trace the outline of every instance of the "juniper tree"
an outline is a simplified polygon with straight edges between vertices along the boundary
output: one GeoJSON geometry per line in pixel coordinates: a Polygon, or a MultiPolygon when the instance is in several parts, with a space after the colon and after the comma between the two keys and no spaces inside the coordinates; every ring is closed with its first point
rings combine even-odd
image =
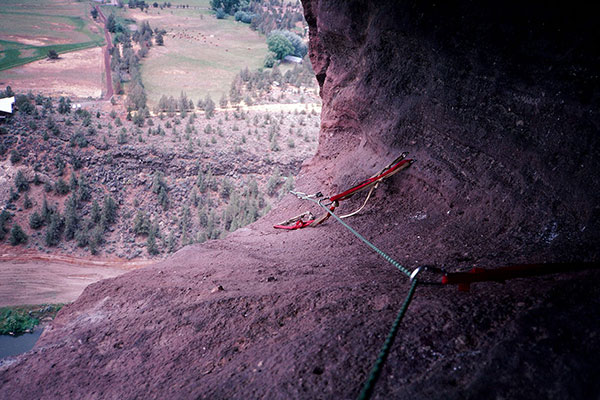
{"type": "Polygon", "coordinates": [[[162,172],[158,171],[154,173],[152,182],[151,189],[154,194],[158,194],[160,192],[160,188],[162,187],[166,187],[166,183],[164,180],[164,175],[162,172]]]}
{"type": "Polygon", "coordinates": [[[62,178],[58,178],[60,179],[55,183],[54,189],[57,195],[66,195],[70,190],[69,186],[62,178]]]}
{"type": "Polygon", "coordinates": [[[149,254],[151,255],[155,255],[159,253],[159,250],[157,246],[156,239],[158,237],[160,237],[160,235],[158,223],[156,223],[151,226],[146,243],[147,249],[149,254]]]}
{"type": "Polygon", "coordinates": [[[224,178],[221,185],[220,196],[224,199],[228,199],[233,189],[233,186],[231,182],[228,178],[224,178]]]}
{"type": "Polygon", "coordinates": [[[33,204],[30,198],[26,192],[24,196],[23,207],[26,209],[30,209],[33,205],[33,204]]]}
{"type": "Polygon", "coordinates": [[[96,255],[98,252],[98,247],[102,245],[103,241],[103,235],[104,231],[103,231],[102,227],[98,226],[93,229],[92,229],[88,238],[88,244],[91,254],[96,255]]]}
{"type": "Polygon", "coordinates": [[[77,214],[78,202],[76,195],[73,193],[69,197],[65,203],[64,220],[64,232],[66,240],[71,240],[74,238],[75,234],[79,227],[79,218],[77,214]]]}
{"type": "Polygon", "coordinates": [[[210,95],[211,94],[208,94],[205,99],[204,103],[204,107],[206,119],[211,119],[214,115],[215,108],[215,104],[210,95]]]}
{"type": "Polygon", "coordinates": [[[75,233],[75,240],[76,242],[78,247],[84,247],[89,244],[88,243],[88,234],[85,230],[81,229],[75,233]]]}
{"type": "Polygon", "coordinates": [[[190,229],[191,221],[191,216],[189,206],[185,205],[184,208],[180,222],[180,227],[182,236],[182,240],[184,244],[185,244],[189,229],[190,229]]]}
{"type": "Polygon", "coordinates": [[[78,200],[82,202],[86,202],[90,200],[91,198],[91,190],[88,183],[84,176],[80,176],[78,180],[78,187],[77,194],[78,200]]]}
{"type": "Polygon", "coordinates": [[[43,219],[45,224],[49,224],[51,220],[52,215],[54,211],[48,204],[46,197],[44,197],[41,209],[41,216],[43,219]]]}
{"type": "Polygon", "coordinates": [[[10,161],[13,165],[18,163],[22,158],[20,154],[14,149],[10,151],[10,161]]]}
{"type": "Polygon", "coordinates": [[[169,205],[169,201],[167,193],[167,191],[164,186],[161,186],[158,195],[158,201],[161,205],[165,211],[167,210],[169,205]]]}
{"type": "Polygon", "coordinates": [[[34,211],[30,216],[29,221],[29,227],[36,230],[39,229],[44,225],[45,225],[45,221],[43,217],[36,211],[34,211]]]}
{"type": "Polygon", "coordinates": [[[11,186],[9,193],[9,202],[14,202],[18,200],[20,196],[18,191],[15,191],[11,186]]]}
{"type": "Polygon", "coordinates": [[[45,241],[47,246],[53,247],[57,245],[60,241],[64,225],[63,217],[61,216],[59,212],[55,212],[51,214],[50,221],[46,230],[45,241]]]}
{"type": "Polygon", "coordinates": [[[104,198],[102,210],[101,220],[101,224],[104,229],[113,224],[116,220],[116,216],[117,206],[114,200],[110,195],[104,198]]]}
{"type": "Polygon", "coordinates": [[[10,236],[9,240],[11,245],[14,246],[24,243],[28,242],[28,237],[22,229],[19,224],[15,223],[12,227],[10,236]]]}
{"type": "Polygon", "coordinates": [[[151,227],[151,223],[148,216],[144,211],[138,210],[133,222],[133,231],[135,235],[141,235],[145,236],[149,234],[151,227]]]}
{"type": "Polygon", "coordinates": [[[2,212],[0,212],[0,240],[3,240],[6,235],[8,232],[7,224],[10,219],[12,218],[13,214],[12,214],[6,210],[2,210],[2,212]]]}
{"type": "Polygon", "coordinates": [[[19,192],[24,192],[28,191],[30,187],[27,178],[26,178],[21,170],[19,170],[16,175],[15,180],[15,186],[19,192]]]}
{"type": "Polygon", "coordinates": [[[73,172],[70,177],[69,184],[70,189],[73,193],[74,192],[77,190],[78,184],[77,178],[75,174],[73,172]]]}
{"type": "Polygon", "coordinates": [[[196,188],[197,187],[192,187],[189,200],[191,201],[189,202],[195,206],[193,207],[197,207],[200,201],[196,188]]]}
{"type": "Polygon", "coordinates": [[[281,177],[280,172],[278,168],[275,168],[272,175],[269,179],[267,183],[266,190],[268,195],[271,196],[275,195],[277,187],[278,187],[281,182],[281,177]]]}
{"type": "Polygon", "coordinates": [[[95,200],[94,200],[91,207],[90,214],[90,218],[91,222],[96,223],[100,222],[101,218],[101,213],[102,215],[101,209],[97,201],[95,200]]]}

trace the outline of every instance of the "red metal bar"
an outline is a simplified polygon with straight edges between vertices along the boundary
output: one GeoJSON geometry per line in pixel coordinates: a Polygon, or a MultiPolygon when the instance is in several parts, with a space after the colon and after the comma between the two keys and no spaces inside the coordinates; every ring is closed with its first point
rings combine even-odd
{"type": "Polygon", "coordinates": [[[572,262],[574,263],[558,263],[536,264],[522,264],[492,269],[474,268],[467,272],[463,272],[449,273],[442,277],[442,284],[457,284],[460,291],[469,291],[471,283],[488,281],[503,282],[510,279],[544,275],[558,273],[570,272],[588,269],[600,268],[600,263],[596,262],[594,263],[572,262]]]}

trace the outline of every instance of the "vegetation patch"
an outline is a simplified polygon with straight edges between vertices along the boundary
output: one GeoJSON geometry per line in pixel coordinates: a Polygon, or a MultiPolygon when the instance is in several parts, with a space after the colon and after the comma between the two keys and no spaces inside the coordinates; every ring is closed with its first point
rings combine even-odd
{"type": "Polygon", "coordinates": [[[45,304],[43,305],[33,305],[6,307],[0,307],[0,335],[18,335],[30,332],[42,321],[46,319],[54,319],[56,315],[65,304],[45,304]]]}

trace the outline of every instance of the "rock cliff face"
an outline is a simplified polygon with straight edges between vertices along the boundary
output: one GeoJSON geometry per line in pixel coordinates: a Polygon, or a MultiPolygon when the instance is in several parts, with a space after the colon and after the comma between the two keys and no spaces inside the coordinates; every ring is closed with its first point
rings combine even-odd
{"type": "MultiPolygon", "coordinates": [[[[408,150],[419,162],[382,185],[364,213],[349,222],[408,268],[431,263],[453,270],[474,266],[492,267],[515,262],[566,261],[598,261],[600,165],[598,32],[591,12],[579,4],[555,8],[532,4],[456,2],[424,5],[420,2],[303,1],[310,30],[310,52],[324,102],[318,155],[305,165],[297,189],[334,193],[374,173],[401,151],[408,150]]],[[[289,196],[270,215],[224,240],[185,248],[163,263],[90,286],[76,302],[63,310],[32,352],[0,366],[0,397],[81,398],[349,398],[356,397],[408,287],[405,279],[333,221],[315,229],[288,232],[274,231],[269,226],[309,206],[289,196]]],[[[598,271],[475,285],[469,294],[438,286],[419,286],[375,392],[375,398],[596,398],[600,392],[595,356],[600,348],[598,271]]],[[[357,207],[362,199],[352,199],[343,208],[357,207]]]]}
{"type": "Polygon", "coordinates": [[[554,9],[536,4],[524,5],[511,2],[472,4],[466,1],[424,5],[420,2],[308,1],[305,6],[311,34],[311,56],[321,88],[324,105],[319,151],[316,164],[335,158],[325,176],[341,188],[351,183],[359,170],[367,175],[378,161],[408,149],[419,161],[402,191],[407,197],[396,205],[416,200],[437,226],[444,225],[438,242],[447,261],[452,262],[453,253],[466,239],[469,248],[481,243],[481,251],[468,257],[476,259],[495,252],[494,258],[512,259],[530,252],[541,252],[538,257],[556,258],[558,254],[582,257],[581,249],[572,247],[577,243],[593,243],[598,232],[599,202],[593,194],[599,187],[599,57],[595,46],[599,34],[589,13],[570,4],[554,9]]]}

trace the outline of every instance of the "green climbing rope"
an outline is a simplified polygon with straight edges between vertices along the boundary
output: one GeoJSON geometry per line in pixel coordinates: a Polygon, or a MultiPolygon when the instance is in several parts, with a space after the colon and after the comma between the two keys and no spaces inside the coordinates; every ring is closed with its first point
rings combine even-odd
{"type": "Polygon", "coordinates": [[[324,209],[339,222],[358,238],[391,264],[411,279],[411,286],[400,310],[395,319],[375,362],[372,367],[368,377],[363,386],[358,398],[360,400],[368,400],[372,395],[383,366],[388,356],[398,331],[401,322],[410,304],[418,283],[416,277],[419,272],[418,268],[411,272],[374,245],[346,223],[326,206],[312,196],[299,196],[300,198],[314,202],[324,209]]]}
{"type": "Polygon", "coordinates": [[[418,283],[417,279],[413,279],[409,291],[399,312],[392,326],[380,351],[377,359],[371,369],[369,376],[365,382],[358,398],[360,400],[369,400],[375,387],[375,385],[381,373],[381,369],[385,363],[394,341],[400,324],[406,312],[411,301],[417,285],[418,283]]]}
{"type": "Polygon", "coordinates": [[[340,223],[345,227],[358,238],[382,257],[391,264],[407,276],[411,278],[411,272],[374,245],[346,223],[338,216],[326,206],[322,205],[319,201],[311,197],[304,196],[303,199],[312,201],[317,204],[324,209],[340,223]]]}

